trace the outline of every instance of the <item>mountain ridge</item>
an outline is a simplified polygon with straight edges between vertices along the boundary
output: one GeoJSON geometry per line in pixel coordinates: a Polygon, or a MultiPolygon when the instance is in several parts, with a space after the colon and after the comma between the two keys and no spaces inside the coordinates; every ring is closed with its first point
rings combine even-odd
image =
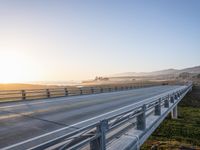
{"type": "Polygon", "coordinates": [[[199,74],[200,72],[200,66],[193,66],[195,67],[191,67],[182,69],[173,69],[173,68],[161,70],[149,72],[128,72],[120,73],[112,75],[112,77],[116,77],[131,76],[155,76],[162,75],[175,74],[175,75],[185,72],[195,74],[199,74]]]}

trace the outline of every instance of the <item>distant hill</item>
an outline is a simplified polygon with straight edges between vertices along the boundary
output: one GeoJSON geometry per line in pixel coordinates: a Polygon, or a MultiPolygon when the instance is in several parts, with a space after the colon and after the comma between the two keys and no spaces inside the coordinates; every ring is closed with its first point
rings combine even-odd
{"type": "Polygon", "coordinates": [[[152,76],[167,75],[179,75],[181,73],[185,72],[193,74],[200,74],[200,66],[194,66],[196,67],[187,68],[179,70],[177,69],[169,69],[157,71],[151,72],[138,72],[140,73],[134,72],[130,72],[115,74],[111,76],[113,77],[119,77],[134,76],[152,76]]]}
{"type": "Polygon", "coordinates": [[[194,74],[199,74],[200,72],[200,66],[195,66],[197,67],[193,67],[180,70],[179,73],[186,72],[194,74]]]}

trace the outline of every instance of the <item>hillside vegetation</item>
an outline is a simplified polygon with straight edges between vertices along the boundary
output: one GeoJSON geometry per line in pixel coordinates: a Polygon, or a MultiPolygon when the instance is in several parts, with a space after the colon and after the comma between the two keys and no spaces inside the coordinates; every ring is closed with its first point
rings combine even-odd
{"type": "Polygon", "coordinates": [[[174,120],[170,119],[169,115],[164,121],[152,135],[144,144],[141,149],[144,150],[154,149],[154,150],[158,149],[159,150],[174,149],[182,149],[186,150],[191,149],[191,150],[196,149],[200,150],[200,87],[198,86],[194,87],[192,92],[187,95],[180,103],[178,109],[179,114],[178,115],[178,119],[174,120]]]}

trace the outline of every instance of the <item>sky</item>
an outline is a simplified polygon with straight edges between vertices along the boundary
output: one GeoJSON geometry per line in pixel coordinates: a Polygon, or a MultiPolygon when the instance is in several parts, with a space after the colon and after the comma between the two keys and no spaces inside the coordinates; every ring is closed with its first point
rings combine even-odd
{"type": "Polygon", "coordinates": [[[0,83],[4,83],[36,81],[56,81],[79,80],[91,79],[97,76],[107,75],[125,72],[143,72],[174,68],[178,69],[200,65],[200,1],[198,0],[133,0],[28,0],[0,0],[0,83]]]}

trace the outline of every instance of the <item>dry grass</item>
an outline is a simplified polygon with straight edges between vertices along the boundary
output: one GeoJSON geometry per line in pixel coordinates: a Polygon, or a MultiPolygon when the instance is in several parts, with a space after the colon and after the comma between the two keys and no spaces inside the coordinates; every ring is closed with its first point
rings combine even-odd
{"type": "Polygon", "coordinates": [[[53,88],[57,88],[60,87],[55,85],[51,85],[49,86],[50,85],[46,85],[32,84],[0,84],[0,90],[16,90],[31,89],[42,89],[53,88]]]}

